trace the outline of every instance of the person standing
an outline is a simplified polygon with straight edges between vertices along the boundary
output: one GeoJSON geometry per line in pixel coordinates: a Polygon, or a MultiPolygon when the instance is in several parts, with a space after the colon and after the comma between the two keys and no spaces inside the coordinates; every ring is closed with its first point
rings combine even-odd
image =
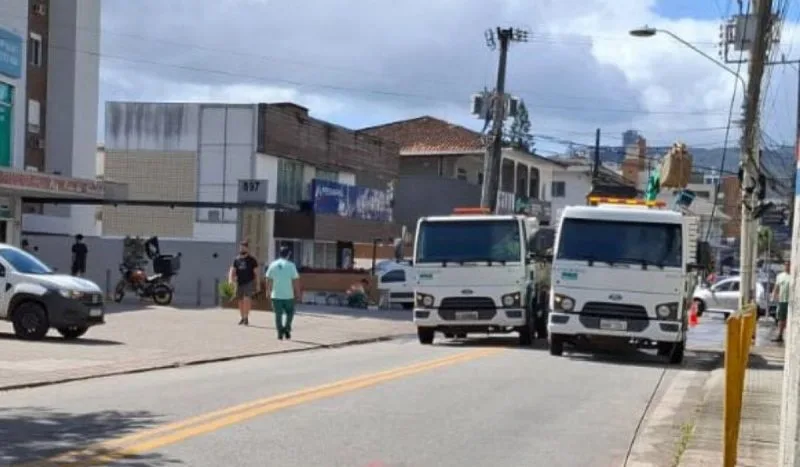
{"type": "Polygon", "coordinates": [[[776,316],[778,323],[778,333],[772,342],[783,342],[783,336],[786,326],[789,310],[789,304],[791,285],[791,269],[790,262],[787,261],[784,266],[784,271],[778,274],[775,285],[772,292],[772,298],[777,304],[776,316]]]}
{"type": "Polygon", "coordinates": [[[251,308],[251,302],[252,298],[258,291],[258,261],[249,253],[248,242],[243,240],[240,244],[239,255],[234,258],[232,266],[229,271],[229,275],[228,279],[231,284],[235,284],[236,290],[235,296],[238,302],[238,306],[241,320],[238,324],[248,326],[249,324],[249,315],[251,308]]]}
{"type": "Polygon", "coordinates": [[[292,324],[295,310],[295,301],[301,297],[298,271],[295,265],[290,259],[290,250],[285,247],[281,247],[278,258],[270,264],[266,272],[267,286],[271,300],[279,340],[285,339],[291,339],[292,324]]]}
{"type": "Polygon", "coordinates": [[[85,275],[87,262],[88,248],[83,241],[84,238],[82,234],[77,234],[75,237],[75,242],[72,246],[71,252],[72,252],[71,272],[73,276],[81,277],[85,275]]]}

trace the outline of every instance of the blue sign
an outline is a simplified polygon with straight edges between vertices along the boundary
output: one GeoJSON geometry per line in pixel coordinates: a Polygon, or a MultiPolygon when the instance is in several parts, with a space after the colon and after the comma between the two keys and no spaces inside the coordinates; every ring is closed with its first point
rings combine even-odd
{"type": "Polygon", "coordinates": [[[311,196],[314,212],[320,214],[329,214],[353,218],[386,222],[392,222],[391,196],[387,191],[348,185],[321,179],[313,179],[311,185],[311,196]]]}
{"type": "Polygon", "coordinates": [[[1,28],[0,31],[0,73],[14,79],[20,78],[22,74],[23,54],[23,43],[21,37],[1,28]]]}

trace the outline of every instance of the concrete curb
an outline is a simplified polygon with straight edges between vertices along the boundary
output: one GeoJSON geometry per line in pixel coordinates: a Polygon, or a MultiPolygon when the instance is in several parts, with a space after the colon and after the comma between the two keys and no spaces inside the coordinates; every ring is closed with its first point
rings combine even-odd
{"type": "Polygon", "coordinates": [[[24,389],[28,389],[88,380],[135,374],[194,366],[275,355],[290,354],[325,349],[332,349],[391,341],[411,337],[410,333],[406,335],[394,335],[363,339],[358,339],[331,344],[322,344],[310,345],[303,348],[269,351],[249,353],[223,357],[180,361],[157,365],[147,365],[137,368],[61,379],[57,380],[36,382],[11,385],[0,385],[0,393],[24,389]]]}

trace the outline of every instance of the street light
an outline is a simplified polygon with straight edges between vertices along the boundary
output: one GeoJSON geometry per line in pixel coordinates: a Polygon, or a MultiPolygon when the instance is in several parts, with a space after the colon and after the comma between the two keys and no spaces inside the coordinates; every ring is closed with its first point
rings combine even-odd
{"type": "Polygon", "coordinates": [[[630,30],[629,34],[634,37],[643,38],[653,37],[659,33],[665,34],[704,57],[737,78],[741,83],[744,90],[747,87],[745,81],[737,72],[711,56],[699,49],[695,46],[672,32],[668,30],[646,26],[639,28],[630,30]]]}

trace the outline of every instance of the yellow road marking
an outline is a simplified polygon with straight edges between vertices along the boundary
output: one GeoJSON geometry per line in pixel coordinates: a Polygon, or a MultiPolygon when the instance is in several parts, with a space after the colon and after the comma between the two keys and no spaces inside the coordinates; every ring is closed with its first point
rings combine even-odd
{"type": "Polygon", "coordinates": [[[479,349],[442,358],[418,363],[407,366],[347,379],[315,387],[266,398],[226,408],[183,420],[140,431],[108,441],[94,444],[78,450],[68,452],[45,460],[24,464],[25,467],[66,466],[91,466],[102,465],[127,457],[135,456],[155,449],[227,427],[278,410],[354,391],[389,381],[442,367],[469,361],[499,353],[503,349],[479,349]]]}

